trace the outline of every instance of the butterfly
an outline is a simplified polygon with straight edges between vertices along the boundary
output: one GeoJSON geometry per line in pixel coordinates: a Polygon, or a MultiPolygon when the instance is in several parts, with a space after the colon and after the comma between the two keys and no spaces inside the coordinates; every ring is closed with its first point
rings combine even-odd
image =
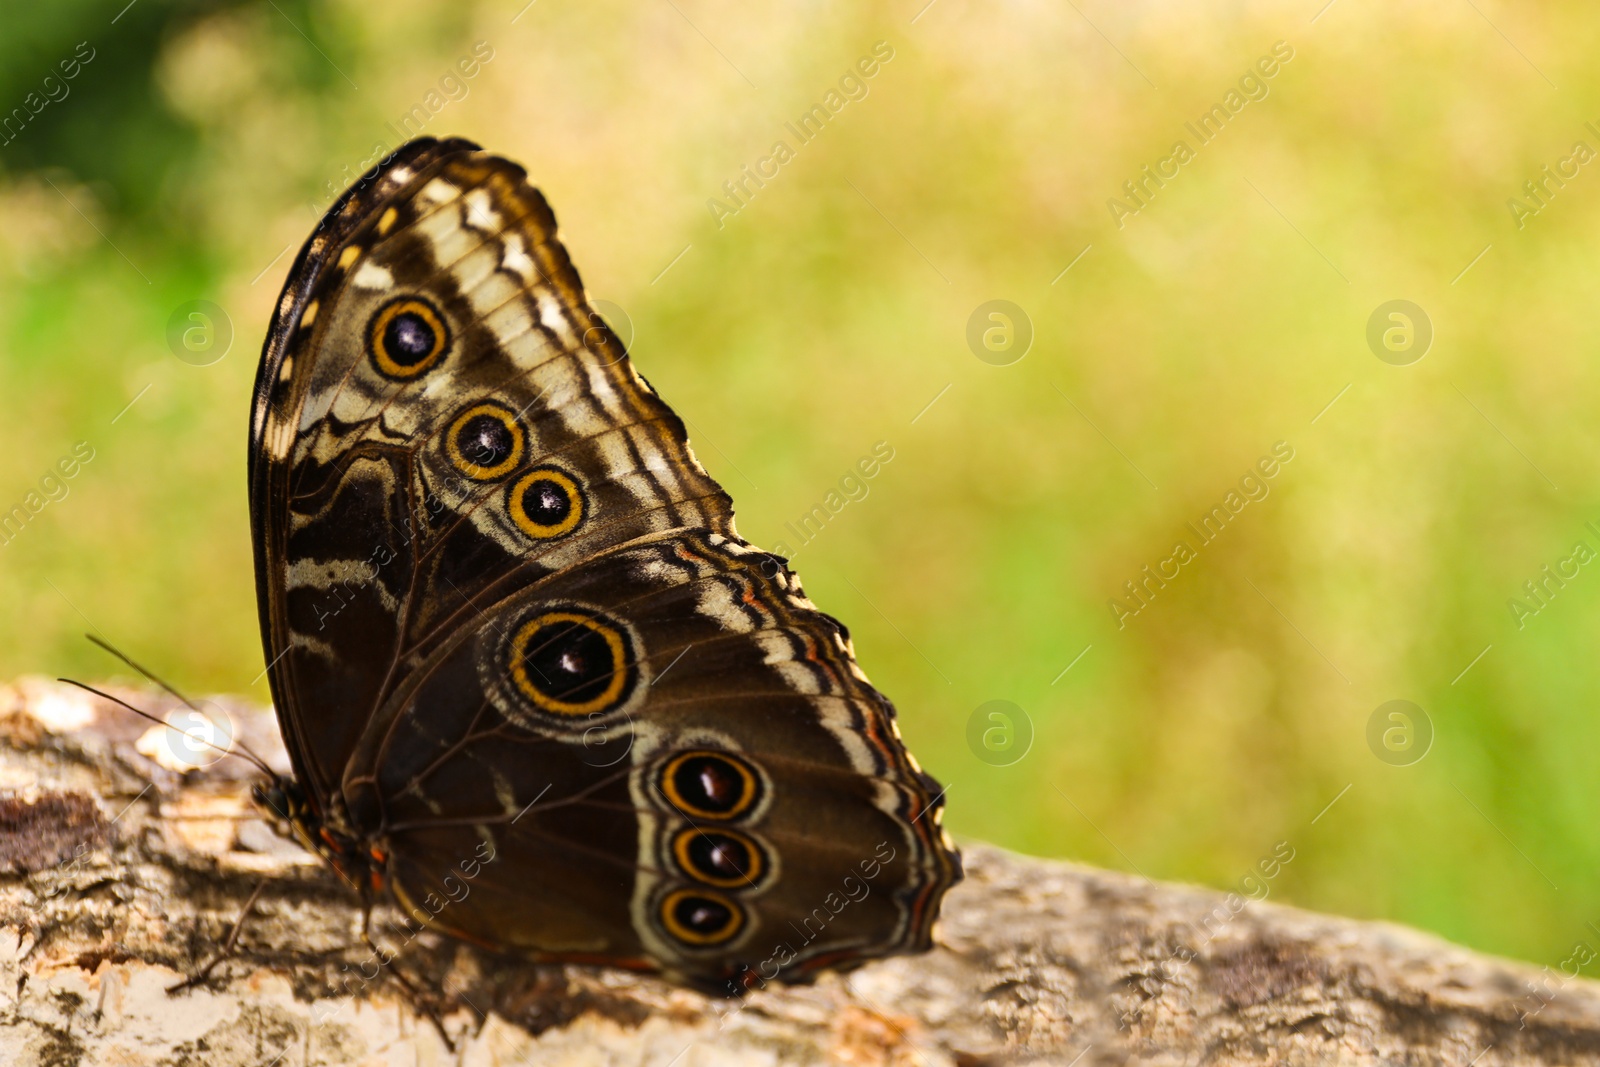
{"type": "Polygon", "coordinates": [[[694,457],[682,421],[657,395],[587,299],[546,202],[520,166],[464,140],[421,138],[399,148],[334,202],[295,260],[271,320],[255,385],[249,447],[249,490],[259,608],[270,686],[294,772],[257,789],[257,797],[360,893],[367,911],[384,898],[427,927],[482,946],[539,960],[641,969],[724,994],[927,947],[943,894],[961,878],[961,857],[940,825],[945,793],[903,746],[892,706],[858,668],[846,627],[812,605],[784,560],[738,537],[730,498],[694,457]]]}

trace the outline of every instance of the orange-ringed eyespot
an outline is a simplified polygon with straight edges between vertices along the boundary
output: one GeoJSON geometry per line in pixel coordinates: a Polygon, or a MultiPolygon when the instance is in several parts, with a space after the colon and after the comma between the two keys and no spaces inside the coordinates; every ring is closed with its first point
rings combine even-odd
{"type": "Polygon", "coordinates": [[[725,888],[754,887],[765,874],[766,862],[761,848],[748,836],[730,831],[687,827],[677,831],[672,840],[673,857],[679,869],[686,875],[698,881],[725,888]]]}
{"type": "Polygon", "coordinates": [[[701,889],[679,889],[666,894],[659,905],[659,915],[668,933],[676,939],[690,946],[709,946],[723,943],[735,937],[745,924],[745,916],[738,904],[721,894],[701,889]]]}
{"type": "Polygon", "coordinates": [[[564,471],[551,467],[539,467],[520,477],[510,491],[508,499],[509,512],[513,520],[522,531],[535,538],[548,539],[563,536],[577,527],[585,517],[587,509],[586,498],[579,483],[564,471]]]}
{"type": "Polygon", "coordinates": [[[525,449],[525,435],[513,412],[497,403],[485,402],[471,405],[455,417],[446,433],[445,448],[451,463],[462,473],[475,480],[490,480],[504,476],[520,465],[525,449]]]}
{"type": "Polygon", "coordinates": [[[610,620],[580,610],[560,609],[546,611],[519,624],[509,644],[508,669],[515,686],[541,711],[562,716],[585,716],[608,711],[622,703],[637,681],[636,661],[627,632],[610,620]]]}
{"type": "Polygon", "coordinates": [[[677,755],[666,764],[660,776],[660,787],[670,803],[680,811],[693,818],[716,820],[734,819],[750,810],[758,799],[761,786],[756,773],[742,761],[726,753],[706,750],[696,750],[677,755]]]}
{"type": "Polygon", "coordinates": [[[368,351],[376,369],[390,379],[407,380],[416,378],[437,364],[449,347],[450,333],[443,316],[431,303],[416,297],[401,297],[386,303],[372,318],[368,332],[368,351]]]}

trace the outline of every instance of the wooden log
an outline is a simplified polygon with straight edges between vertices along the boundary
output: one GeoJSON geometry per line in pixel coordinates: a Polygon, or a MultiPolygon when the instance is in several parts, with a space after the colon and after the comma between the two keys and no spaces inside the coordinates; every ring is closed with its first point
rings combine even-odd
{"type": "MultiPolygon", "coordinates": [[[[1484,957],[1398,925],[1360,922],[965,843],[970,877],[949,896],[932,953],[881,962],[804,987],[769,986],[738,1002],[712,999],[656,979],[605,969],[529,965],[426,933],[407,939],[395,914],[376,912],[373,927],[454,1041],[451,1050],[413,997],[371,961],[355,896],[322,864],[254,818],[247,791],[259,773],[239,758],[184,771],[163,728],[58,683],[25,680],[0,691],[0,1063],[46,1067],[177,1065],[296,1067],[324,1064],[641,1064],[682,1067],[728,1064],[982,1065],[995,1064],[1411,1064],[1472,1065],[1600,1063],[1600,985],[1559,971],[1484,957]],[[212,957],[258,883],[263,889],[237,947],[206,984],[172,995],[165,989],[212,957]]],[[[237,737],[279,767],[285,763],[269,711],[222,698],[204,706],[216,720],[226,714],[237,737]]],[[[177,708],[158,694],[118,692],[157,715],[177,708]]]]}

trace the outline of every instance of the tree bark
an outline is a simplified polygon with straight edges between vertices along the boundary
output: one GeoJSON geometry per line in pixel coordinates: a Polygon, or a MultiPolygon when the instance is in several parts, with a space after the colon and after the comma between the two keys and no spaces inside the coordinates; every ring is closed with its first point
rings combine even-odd
{"type": "MultiPolygon", "coordinates": [[[[740,1001],[718,1001],[653,978],[604,969],[529,965],[426,934],[411,940],[396,960],[413,989],[385,973],[374,979],[357,900],[324,865],[255,820],[247,791],[259,773],[239,758],[185,771],[164,745],[165,731],[107,702],[54,683],[23,681],[0,692],[0,1062],[43,1067],[174,1065],[297,1067],[321,1064],[645,1064],[668,1067],[732,1064],[978,1065],[1023,1063],[1400,1064],[1496,1065],[1600,1063],[1600,983],[1479,955],[1399,926],[1347,920],[965,843],[969,878],[949,896],[932,953],[877,963],[803,987],[771,986],[740,1001]],[[237,947],[204,984],[172,995],[165,989],[213,957],[258,884],[262,888],[237,947]]],[[[271,764],[285,764],[270,712],[221,699],[204,707],[271,764]]],[[[156,694],[117,691],[132,703],[163,716],[177,705],[156,694]]],[[[397,945],[396,916],[374,913],[377,941],[397,945]]]]}

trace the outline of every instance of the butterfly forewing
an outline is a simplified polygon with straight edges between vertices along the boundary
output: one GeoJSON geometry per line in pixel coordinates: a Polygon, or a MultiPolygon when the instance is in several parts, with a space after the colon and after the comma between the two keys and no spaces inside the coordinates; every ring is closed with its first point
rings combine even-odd
{"type": "Polygon", "coordinates": [[[811,605],[784,563],[737,538],[729,498],[693,457],[681,422],[645,382],[585,298],[544,201],[517,166],[466,143],[424,140],[404,147],[333,208],[293,268],[265,350],[252,425],[252,504],[265,638],[281,723],[316,816],[381,866],[388,886],[412,913],[464,938],[541,957],[654,968],[703,984],[800,977],[817,968],[925,946],[940,896],[959,876],[959,860],[938,826],[942,794],[901,745],[890,706],[857,668],[843,627],[811,605]]]}

